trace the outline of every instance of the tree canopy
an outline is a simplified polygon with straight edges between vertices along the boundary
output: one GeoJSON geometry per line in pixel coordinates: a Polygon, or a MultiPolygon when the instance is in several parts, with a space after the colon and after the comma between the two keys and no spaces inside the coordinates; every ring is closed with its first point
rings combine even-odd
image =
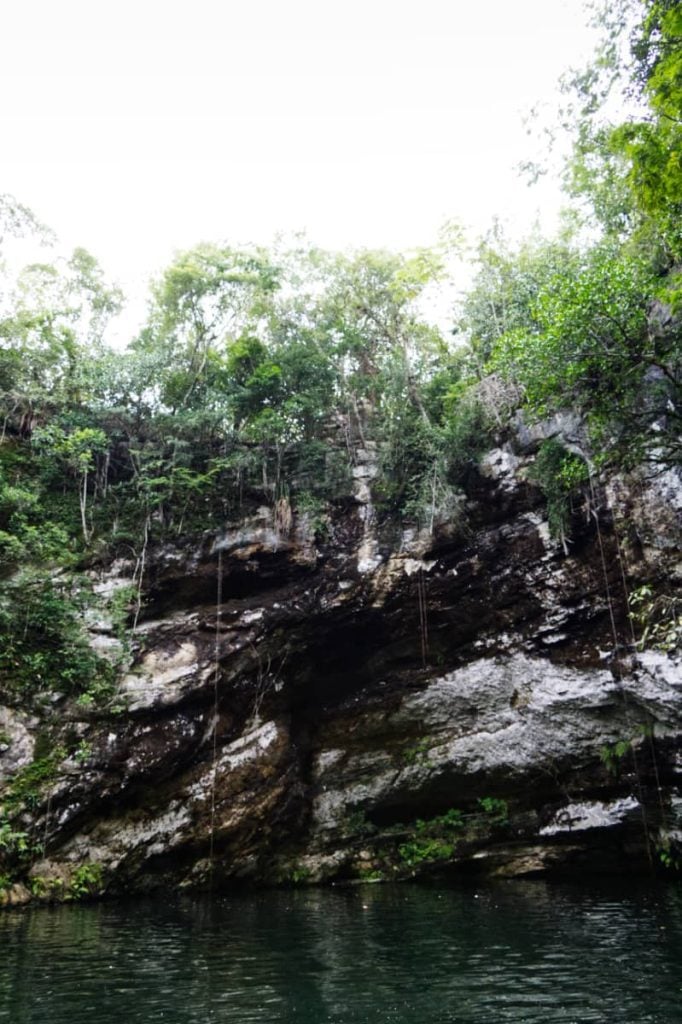
{"type": "Polygon", "coordinates": [[[592,8],[603,33],[601,47],[589,67],[565,79],[572,112],[573,150],[566,176],[568,196],[589,206],[597,230],[588,235],[568,223],[558,237],[509,242],[498,223],[472,249],[475,278],[454,311],[451,334],[436,327],[425,313],[424,295],[447,274],[447,244],[406,254],[381,251],[327,252],[299,240],[269,248],[204,242],[177,254],[151,285],[146,322],[124,352],[105,345],[106,327],[122,306],[123,296],[87,251],[57,256],[50,231],[12,197],[0,196],[0,244],[18,236],[32,237],[45,255],[13,273],[4,264],[0,289],[0,563],[8,575],[22,562],[53,556],[60,563],[105,549],[138,551],[143,538],[208,528],[244,508],[267,502],[329,503],[346,488],[358,444],[376,444],[382,469],[375,488],[381,513],[432,524],[437,507],[445,508],[486,443],[508,439],[519,405],[530,419],[571,408],[584,418],[594,459],[624,466],[646,458],[668,466],[679,460],[682,219],[682,13],[672,0],[615,0],[592,8]],[[616,93],[630,105],[613,106],[616,93]]]}

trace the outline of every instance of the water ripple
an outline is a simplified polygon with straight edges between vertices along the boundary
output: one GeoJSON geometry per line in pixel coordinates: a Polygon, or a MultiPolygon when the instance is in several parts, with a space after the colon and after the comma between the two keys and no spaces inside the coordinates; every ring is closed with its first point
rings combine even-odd
{"type": "Polygon", "coordinates": [[[474,889],[407,886],[367,886],[349,889],[259,893],[216,898],[40,909],[0,914],[0,1022],[12,1024],[320,1024],[592,1024],[677,1024],[682,1018],[682,892],[679,887],[586,887],[507,882],[474,889]]]}

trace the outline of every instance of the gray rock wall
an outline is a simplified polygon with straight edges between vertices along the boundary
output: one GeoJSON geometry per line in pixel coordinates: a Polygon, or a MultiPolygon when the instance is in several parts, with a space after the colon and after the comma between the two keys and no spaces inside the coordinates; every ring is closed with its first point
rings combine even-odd
{"type": "MultiPolygon", "coordinates": [[[[633,649],[626,591],[645,582],[670,590],[681,578],[679,480],[676,476],[611,480],[589,507],[577,502],[568,554],[549,534],[542,497],[526,478],[535,437],[489,454],[469,477],[455,516],[435,518],[428,529],[401,530],[380,522],[372,502],[375,451],[359,452],[353,497],[329,512],[325,542],[317,544],[309,523],[267,510],[222,532],[151,553],[145,603],[117,694],[117,713],[62,703],[37,716],[0,708],[0,795],[35,757],[36,738],[48,728],[53,746],[78,740],[80,753],[60,759],[31,802],[13,809],[10,828],[30,838],[32,854],[22,859],[5,849],[5,860],[24,886],[12,889],[14,901],[32,891],[48,899],[72,892],[86,865],[94,876],[91,891],[116,892],[249,881],[262,883],[398,877],[436,871],[517,874],[539,872],[648,871],[674,862],[681,833],[682,665],[672,652],[633,649]]],[[[94,581],[103,599],[128,582],[132,567],[119,561],[94,581]]],[[[104,612],[91,621],[93,642],[100,650],[112,644],[104,612]]]]}

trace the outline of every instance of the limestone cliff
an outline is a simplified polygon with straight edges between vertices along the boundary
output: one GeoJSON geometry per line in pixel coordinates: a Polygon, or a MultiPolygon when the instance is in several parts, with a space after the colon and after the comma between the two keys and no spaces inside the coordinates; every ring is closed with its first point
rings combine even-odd
{"type": "MultiPolygon", "coordinates": [[[[542,495],[527,477],[539,434],[520,427],[507,445],[488,454],[466,479],[459,505],[418,532],[380,521],[372,504],[373,446],[356,446],[353,491],[335,503],[321,523],[270,506],[215,533],[149,552],[144,598],[113,712],[58,700],[40,713],[0,708],[0,788],[49,751],[55,752],[51,774],[16,812],[12,825],[35,850],[10,898],[96,891],[112,894],[172,887],[402,877],[434,871],[518,874],[535,872],[646,871],[673,863],[682,835],[682,664],[670,651],[635,646],[626,595],[645,583],[673,593],[682,575],[679,546],[682,487],[674,473],[613,479],[591,488],[574,510],[570,543],[565,548],[549,535],[542,495]]],[[[121,560],[93,574],[102,609],[90,622],[93,644],[106,654],[121,645],[106,617],[107,599],[130,581],[133,566],[121,560]]],[[[543,434],[569,429],[549,424],[543,434]]]]}

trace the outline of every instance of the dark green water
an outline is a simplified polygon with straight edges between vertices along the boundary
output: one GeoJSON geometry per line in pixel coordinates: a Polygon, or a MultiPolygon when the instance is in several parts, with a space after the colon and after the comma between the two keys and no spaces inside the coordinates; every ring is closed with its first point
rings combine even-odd
{"type": "Polygon", "coordinates": [[[250,1022],[314,1024],[492,1024],[499,1022],[605,1022],[609,1024],[682,1023],[682,886],[570,886],[509,882],[477,887],[365,886],[349,889],[270,892],[198,900],[150,901],[6,912],[0,915],[0,1021],[16,1024],[243,1024],[250,1022]]]}

